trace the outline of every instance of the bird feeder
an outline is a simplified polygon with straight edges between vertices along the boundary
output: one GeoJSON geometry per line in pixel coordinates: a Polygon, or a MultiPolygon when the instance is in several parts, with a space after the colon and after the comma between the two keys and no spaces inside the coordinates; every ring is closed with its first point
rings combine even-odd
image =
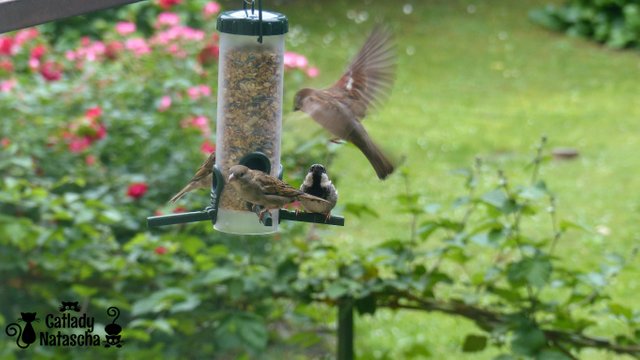
{"type": "Polygon", "coordinates": [[[217,20],[217,29],[220,34],[219,49],[217,115],[216,138],[216,161],[212,170],[211,205],[202,211],[147,217],[148,226],[152,227],[208,220],[212,221],[216,230],[227,233],[252,235],[273,233],[277,231],[278,223],[282,220],[299,221],[344,226],[344,218],[333,216],[328,219],[322,214],[287,211],[283,209],[269,213],[260,223],[255,207],[239,198],[232,186],[225,186],[230,167],[240,164],[282,179],[282,168],[280,164],[280,152],[283,98],[284,46],[285,35],[288,31],[288,18],[282,14],[262,10],[262,1],[258,0],[258,10],[254,1],[244,0],[244,9],[222,12],[217,20]]]}
{"type": "MultiPolygon", "coordinates": [[[[245,9],[220,13],[217,22],[217,29],[220,33],[220,51],[218,73],[218,81],[216,165],[226,180],[230,166],[240,164],[278,176],[280,169],[280,156],[282,109],[283,103],[284,39],[288,29],[288,21],[286,15],[252,8],[247,10],[245,2],[245,9]]],[[[272,216],[272,226],[266,226],[259,222],[250,205],[239,199],[233,187],[225,187],[219,200],[215,229],[224,232],[240,234],[265,234],[277,231],[277,211],[272,216]]]]}

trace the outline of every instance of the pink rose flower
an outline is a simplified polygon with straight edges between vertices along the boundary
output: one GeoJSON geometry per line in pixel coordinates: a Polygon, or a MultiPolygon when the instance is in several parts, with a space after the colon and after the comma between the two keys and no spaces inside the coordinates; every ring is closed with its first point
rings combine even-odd
{"type": "Polygon", "coordinates": [[[125,48],[130,51],[132,51],[135,55],[140,56],[151,52],[151,50],[144,38],[131,38],[126,40],[125,44],[125,48]]]}
{"type": "Polygon", "coordinates": [[[210,17],[216,14],[220,11],[221,7],[217,2],[213,1],[212,2],[208,2],[204,7],[203,9],[203,13],[205,17],[210,17]]]}
{"type": "Polygon", "coordinates": [[[85,112],[85,116],[91,119],[94,119],[99,117],[102,115],[102,111],[101,107],[97,106],[90,108],[85,112]]]}
{"type": "Polygon", "coordinates": [[[33,28],[29,28],[18,31],[15,36],[15,42],[17,46],[20,46],[29,41],[38,37],[39,33],[38,29],[31,27],[33,28]]]}
{"type": "Polygon", "coordinates": [[[73,153],[79,153],[83,151],[89,147],[91,143],[91,141],[89,137],[85,136],[83,137],[76,137],[72,138],[68,145],[69,150],[73,153]]]}
{"type": "Polygon", "coordinates": [[[211,95],[211,91],[209,87],[205,85],[200,85],[192,87],[191,87],[187,89],[187,94],[192,100],[196,100],[202,97],[210,96],[211,95]]]}
{"type": "Polygon", "coordinates": [[[16,86],[17,82],[15,79],[9,79],[11,80],[6,80],[0,81],[0,92],[9,92],[16,86]]]}
{"type": "Polygon", "coordinates": [[[158,107],[158,111],[163,112],[167,110],[171,107],[172,101],[171,97],[169,96],[163,96],[160,100],[159,106],[158,107]]]}
{"type": "Polygon", "coordinates": [[[215,152],[216,148],[215,144],[214,144],[207,140],[208,141],[203,142],[200,149],[202,153],[208,156],[209,155],[214,152],[215,152]]]}
{"type": "Polygon", "coordinates": [[[319,74],[319,69],[316,67],[311,67],[307,69],[307,74],[310,78],[314,78],[318,76],[319,74]]]}
{"type": "Polygon", "coordinates": [[[171,27],[176,26],[180,24],[180,18],[178,14],[170,12],[163,12],[158,15],[156,22],[156,27],[160,27],[164,26],[171,27]]]}
{"type": "Polygon", "coordinates": [[[119,34],[124,36],[135,32],[136,30],[136,24],[132,22],[119,22],[115,25],[115,29],[119,34]]]}

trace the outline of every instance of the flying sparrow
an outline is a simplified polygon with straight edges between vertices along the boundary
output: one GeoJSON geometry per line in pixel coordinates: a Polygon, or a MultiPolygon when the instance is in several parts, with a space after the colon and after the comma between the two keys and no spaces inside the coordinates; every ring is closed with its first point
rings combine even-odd
{"type": "Polygon", "coordinates": [[[395,68],[395,56],[391,33],[383,27],[375,27],[372,32],[343,75],[333,86],[325,89],[315,89],[305,88],[298,91],[294,99],[294,111],[301,110],[310,116],[333,135],[353,143],[367,158],[375,170],[379,179],[384,179],[394,171],[395,166],[392,162],[372,140],[361,123],[370,108],[380,103],[388,94],[394,80],[395,68]]]}
{"type": "Polygon", "coordinates": [[[209,156],[202,164],[198,169],[195,174],[186,186],[170,199],[170,203],[174,203],[181,198],[188,192],[198,189],[203,188],[211,188],[212,182],[213,166],[215,162],[215,150],[209,156]]]}
{"type": "Polygon", "coordinates": [[[274,209],[279,209],[285,205],[295,201],[299,201],[303,207],[318,207],[317,203],[323,204],[329,202],[325,200],[312,195],[307,194],[300,190],[296,189],[275,177],[269,175],[261,171],[250,169],[242,165],[234,165],[229,170],[228,182],[235,190],[239,198],[252,204],[261,206],[264,208],[259,214],[260,221],[269,210],[274,209]]]}
{"type": "Polygon", "coordinates": [[[324,166],[320,164],[313,164],[310,168],[300,188],[304,193],[318,197],[327,201],[327,203],[321,203],[317,202],[309,204],[302,204],[306,211],[316,213],[324,214],[327,220],[331,216],[330,213],[337,203],[338,197],[338,193],[328,176],[324,166]]]}

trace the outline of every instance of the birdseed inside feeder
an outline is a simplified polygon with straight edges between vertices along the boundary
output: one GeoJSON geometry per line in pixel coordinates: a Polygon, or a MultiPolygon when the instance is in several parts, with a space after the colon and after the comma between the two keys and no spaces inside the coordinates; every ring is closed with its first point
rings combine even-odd
{"type": "MultiPolygon", "coordinates": [[[[288,30],[288,21],[285,15],[273,12],[264,11],[251,9],[222,12],[217,21],[217,29],[220,34],[220,44],[218,76],[216,166],[227,180],[230,166],[242,163],[251,168],[264,171],[276,177],[280,170],[280,154],[283,95],[283,73],[284,37],[288,30]]],[[[232,187],[225,186],[220,199],[215,229],[223,232],[239,234],[265,234],[277,231],[278,211],[272,211],[272,226],[266,226],[259,222],[257,215],[245,201],[240,200],[232,187]]]]}

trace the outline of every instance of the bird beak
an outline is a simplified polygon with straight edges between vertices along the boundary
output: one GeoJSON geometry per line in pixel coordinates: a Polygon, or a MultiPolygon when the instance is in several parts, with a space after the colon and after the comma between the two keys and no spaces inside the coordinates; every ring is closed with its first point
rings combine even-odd
{"type": "Polygon", "coordinates": [[[235,180],[234,174],[230,174],[230,176],[228,178],[228,182],[231,182],[234,178],[235,180]]]}

